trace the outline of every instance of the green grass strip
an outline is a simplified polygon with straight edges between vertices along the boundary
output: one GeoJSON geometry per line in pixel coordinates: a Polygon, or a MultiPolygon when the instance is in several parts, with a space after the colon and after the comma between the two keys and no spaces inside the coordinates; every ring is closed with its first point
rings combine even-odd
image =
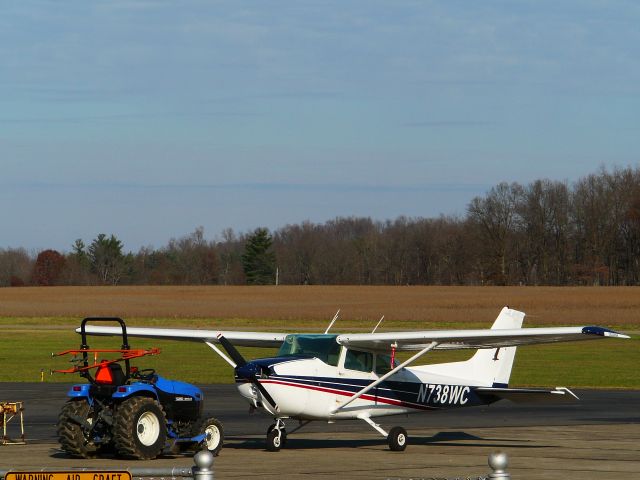
{"type": "MultiPolygon", "coordinates": [[[[511,386],[549,386],[640,389],[640,374],[637,368],[640,363],[640,338],[637,327],[623,325],[615,328],[633,335],[630,340],[609,339],[581,342],[519,347],[511,380],[511,386]]],[[[73,332],[78,319],[42,318],[2,318],[0,322],[1,333],[0,338],[0,382],[40,382],[42,371],[45,382],[80,382],[81,378],[76,374],[49,374],[50,370],[69,368],[68,357],[51,358],[51,353],[79,347],[81,337],[73,332]]],[[[133,363],[140,368],[154,368],[165,377],[201,384],[233,382],[233,373],[230,367],[203,343],[131,338],[132,348],[161,347],[161,355],[136,359],[133,363]]],[[[128,325],[137,326],[276,331],[324,331],[327,322],[231,320],[214,320],[154,319],[129,321],[128,325]]],[[[428,354],[424,362],[435,363],[462,360],[470,356],[470,351],[445,351],[428,354]]],[[[91,348],[119,348],[120,339],[113,337],[90,337],[91,348]]],[[[274,355],[275,349],[240,349],[247,359],[274,355]]],[[[370,327],[364,328],[345,322],[335,331],[369,331],[370,327]]],[[[449,324],[423,326],[424,329],[440,329],[453,328],[449,324]]],[[[455,328],[487,328],[479,325],[455,325],[455,328]]]]}

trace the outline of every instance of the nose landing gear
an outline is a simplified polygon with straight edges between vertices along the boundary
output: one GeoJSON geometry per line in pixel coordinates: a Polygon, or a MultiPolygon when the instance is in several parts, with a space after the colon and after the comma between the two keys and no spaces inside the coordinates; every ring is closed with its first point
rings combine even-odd
{"type": "Polygon", "coordinates": [[[278,451],[286,445],[286,441],[287,435],[284,422],[281,418],[277,418],[276,423],[270,426],[267,431],[267,435],[266,440],[267,444],[266,446],[268,451],[278,451]]]}

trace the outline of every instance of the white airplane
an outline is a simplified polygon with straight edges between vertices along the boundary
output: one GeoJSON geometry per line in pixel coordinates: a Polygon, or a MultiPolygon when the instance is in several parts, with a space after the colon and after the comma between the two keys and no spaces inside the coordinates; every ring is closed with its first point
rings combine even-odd
{"type": "MultiPolygon", "coordinates": [[[[328,333],[338,314],[323,334],[296,334],[186,329],[127,328],[128,336],[204,342],[234,368],[238,390],[254,409],[262,410],[276,420],[267,433],[267,450],[278,451],[286,442],[285,418],[300,420],[297,430],[311,421],[363,420],[385,437],[391,450],[403,451],[409,438],[404,428],[395,426],[388,432],[372,420],[377,417],[490,404],[504,398],[514,401],[574,401],[578,398],[567,388],[544,389],[512,388],[508,385],[517,346],[522,345],[607,338],[630,338],[626,335],[597,326],[540,328],[521,328],[525,313],[504,307],[490,330],[465,330],[408,331],[337,335],[328,333]],[[466,361],[436,364],[413,365],[429,351],[440,349],[477,349],[476,353],[466,361]],[[275,357],[246,361],[234,346],[280,347],[275,357]],[[405,361],[398,362],[395,357],[397,352],[417,351],[405,361]]],[[[86,326],[87,335],[121,335],[119,327],[86,326]]]]}

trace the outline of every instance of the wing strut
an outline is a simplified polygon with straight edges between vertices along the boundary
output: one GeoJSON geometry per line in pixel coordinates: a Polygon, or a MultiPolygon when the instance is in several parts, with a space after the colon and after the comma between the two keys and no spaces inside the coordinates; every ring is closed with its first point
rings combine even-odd
{"type": "Polygon", "coordinates": [[[391,370],[378,379],[373,382],[362,389],[349,398],[348,400],[332,410],[329,414],[334,414],[341,410],[361,396],[369,391],[403,368],[405,367],[436,347],[438,343],[434,341],[407,360],[391,370]]]}

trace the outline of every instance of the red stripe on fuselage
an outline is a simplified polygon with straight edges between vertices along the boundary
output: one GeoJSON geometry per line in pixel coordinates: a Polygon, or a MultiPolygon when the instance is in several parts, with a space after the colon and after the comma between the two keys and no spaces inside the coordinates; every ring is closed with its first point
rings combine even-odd
{"type": "MultiPolygon", "coordinates": [[[[261,379],[259,383],[268,384],[276,384],[300,388],[329,393],[349,397],[353,396],[356,392],[347,391],[311,385],[289,382],[281,380],[265,379],[261,379]]],[[[421,410],[436,410],[437,408],[394,399],[364,394],[359,397],[365,400],[397,406],[401,406],[421,410]]]]}

